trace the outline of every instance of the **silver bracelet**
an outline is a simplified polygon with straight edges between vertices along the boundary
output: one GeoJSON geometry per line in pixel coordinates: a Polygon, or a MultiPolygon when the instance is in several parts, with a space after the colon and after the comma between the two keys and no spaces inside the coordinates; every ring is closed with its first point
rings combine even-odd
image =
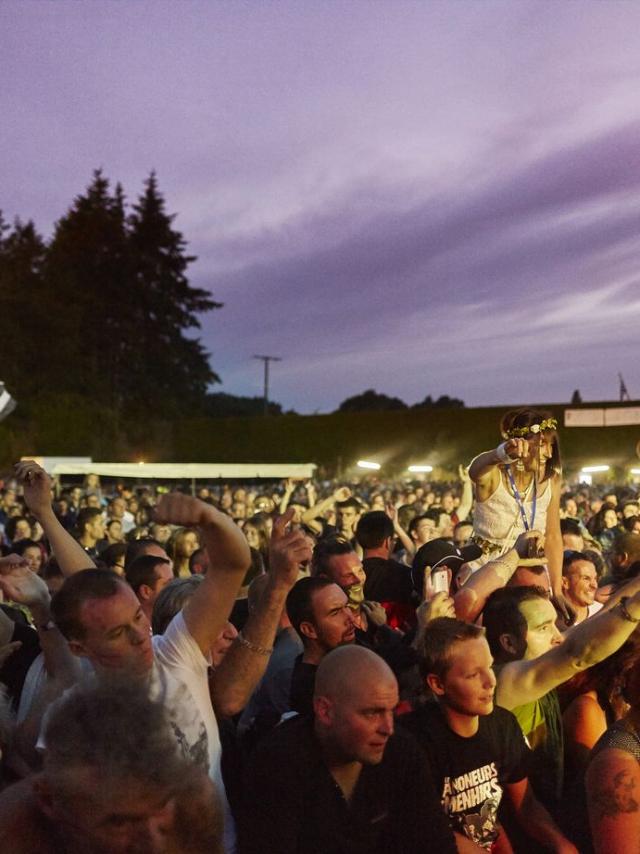
{"type": "Polygon", "coordinates": [[[239,631],[236,638],[240,645],[258,654],[266,656],[270,656],[273,652],[273,648],[267,648],[253,643],[245,638],[241,631],[239,631]]]}

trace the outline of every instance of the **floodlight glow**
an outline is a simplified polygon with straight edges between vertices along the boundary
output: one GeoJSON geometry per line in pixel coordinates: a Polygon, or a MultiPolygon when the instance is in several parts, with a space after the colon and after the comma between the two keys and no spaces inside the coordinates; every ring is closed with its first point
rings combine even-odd
{"type": "Polygon", "coordinates": [[[381,468],[380,464],[374,462],[359,460],[357,463],[357,467],[370,470],[378,470],[381,468]]]}
{"type": "Polygon", "coordinates": [[[419,473],[423,472],[427,473],[433,471],[433,467],[429,465],[412,465],[408,467],[408,471],[414,473],[419,473]]]}
{"type": "Polygon", "coordinates": [[[630,471],[630,473],[636,475],[640,475],[640,468],[631,468],[630,471]]]}
{"type": "Polygon", "coordinates": [[[608,465],[597,465],[591,466],[584,467],[580,470],[584,473],[594,473],[605,472],[609,470],[610,466],[608,465]]]}

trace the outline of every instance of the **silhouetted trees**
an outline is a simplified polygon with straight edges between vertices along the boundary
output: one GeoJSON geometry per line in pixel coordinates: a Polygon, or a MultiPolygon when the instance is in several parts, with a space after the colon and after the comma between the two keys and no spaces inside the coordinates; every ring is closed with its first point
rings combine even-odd
{"type": "MultiPolygon", "coordinates": [[[[379,393],[372,389],[368,389],[364,392],[346,399],[338,407],[338,412],[383,411],[409,409],[408,405],[398,398],[379,393]]],[[[412,409],[433,407],[446,408],[459,408],[464,407],[464,401],[444,395],[434,401],[429,394],[423,401],[412,405],[412,409]]]]}
{"type": "Polygon", "coordinates": [[[33,224],[17,221],[11,228],[0,218],[0,338],[4,355],[2,378],[18,401],[51,393],[77,395],[99,401],[118,413],[141,415],[151,407],[165,415],[198,405],[212,382],[218,381],[200,341],[188,334],[200,326],[198,315],[220,307],[207,291],[190,286],[186,273],[194,258],[186,253],[186,244],[180,232],[174,229],[153,172],[145,183],[144,191],[128,214],[121,185],[112,190],[100,170],[95,172],[91,183],[56,224],[51,240],[47,244],[37,233],[33,224]]]}

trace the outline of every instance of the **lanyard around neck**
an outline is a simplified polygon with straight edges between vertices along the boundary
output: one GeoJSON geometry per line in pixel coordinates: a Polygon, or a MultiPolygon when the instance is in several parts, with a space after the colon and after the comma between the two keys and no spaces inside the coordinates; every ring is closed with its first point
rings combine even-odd
{"type": "Polygon", "coordinates": [[[517,505],[526,531],[533,529],[535,520],[537,501],[537,487],[535,474],[533,480],[533,496],[530,522],[528,522],[523,499],[516,485],[510,466],[506,466],[506,471],[517,505]]]}

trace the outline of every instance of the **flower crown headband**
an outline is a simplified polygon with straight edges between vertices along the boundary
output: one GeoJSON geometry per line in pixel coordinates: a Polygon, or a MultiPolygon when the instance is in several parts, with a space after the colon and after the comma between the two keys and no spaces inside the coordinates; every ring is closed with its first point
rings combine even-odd
{"type": "Polygon", "coordinates": [[[557,420],[554,418],[549,418],[540,422],[524,427],[516,427],[502,433],[502,437],[505,439],[516,438],[523,438],[530,434],[536,434],[548,430],[557,430],[557,420]]]}

